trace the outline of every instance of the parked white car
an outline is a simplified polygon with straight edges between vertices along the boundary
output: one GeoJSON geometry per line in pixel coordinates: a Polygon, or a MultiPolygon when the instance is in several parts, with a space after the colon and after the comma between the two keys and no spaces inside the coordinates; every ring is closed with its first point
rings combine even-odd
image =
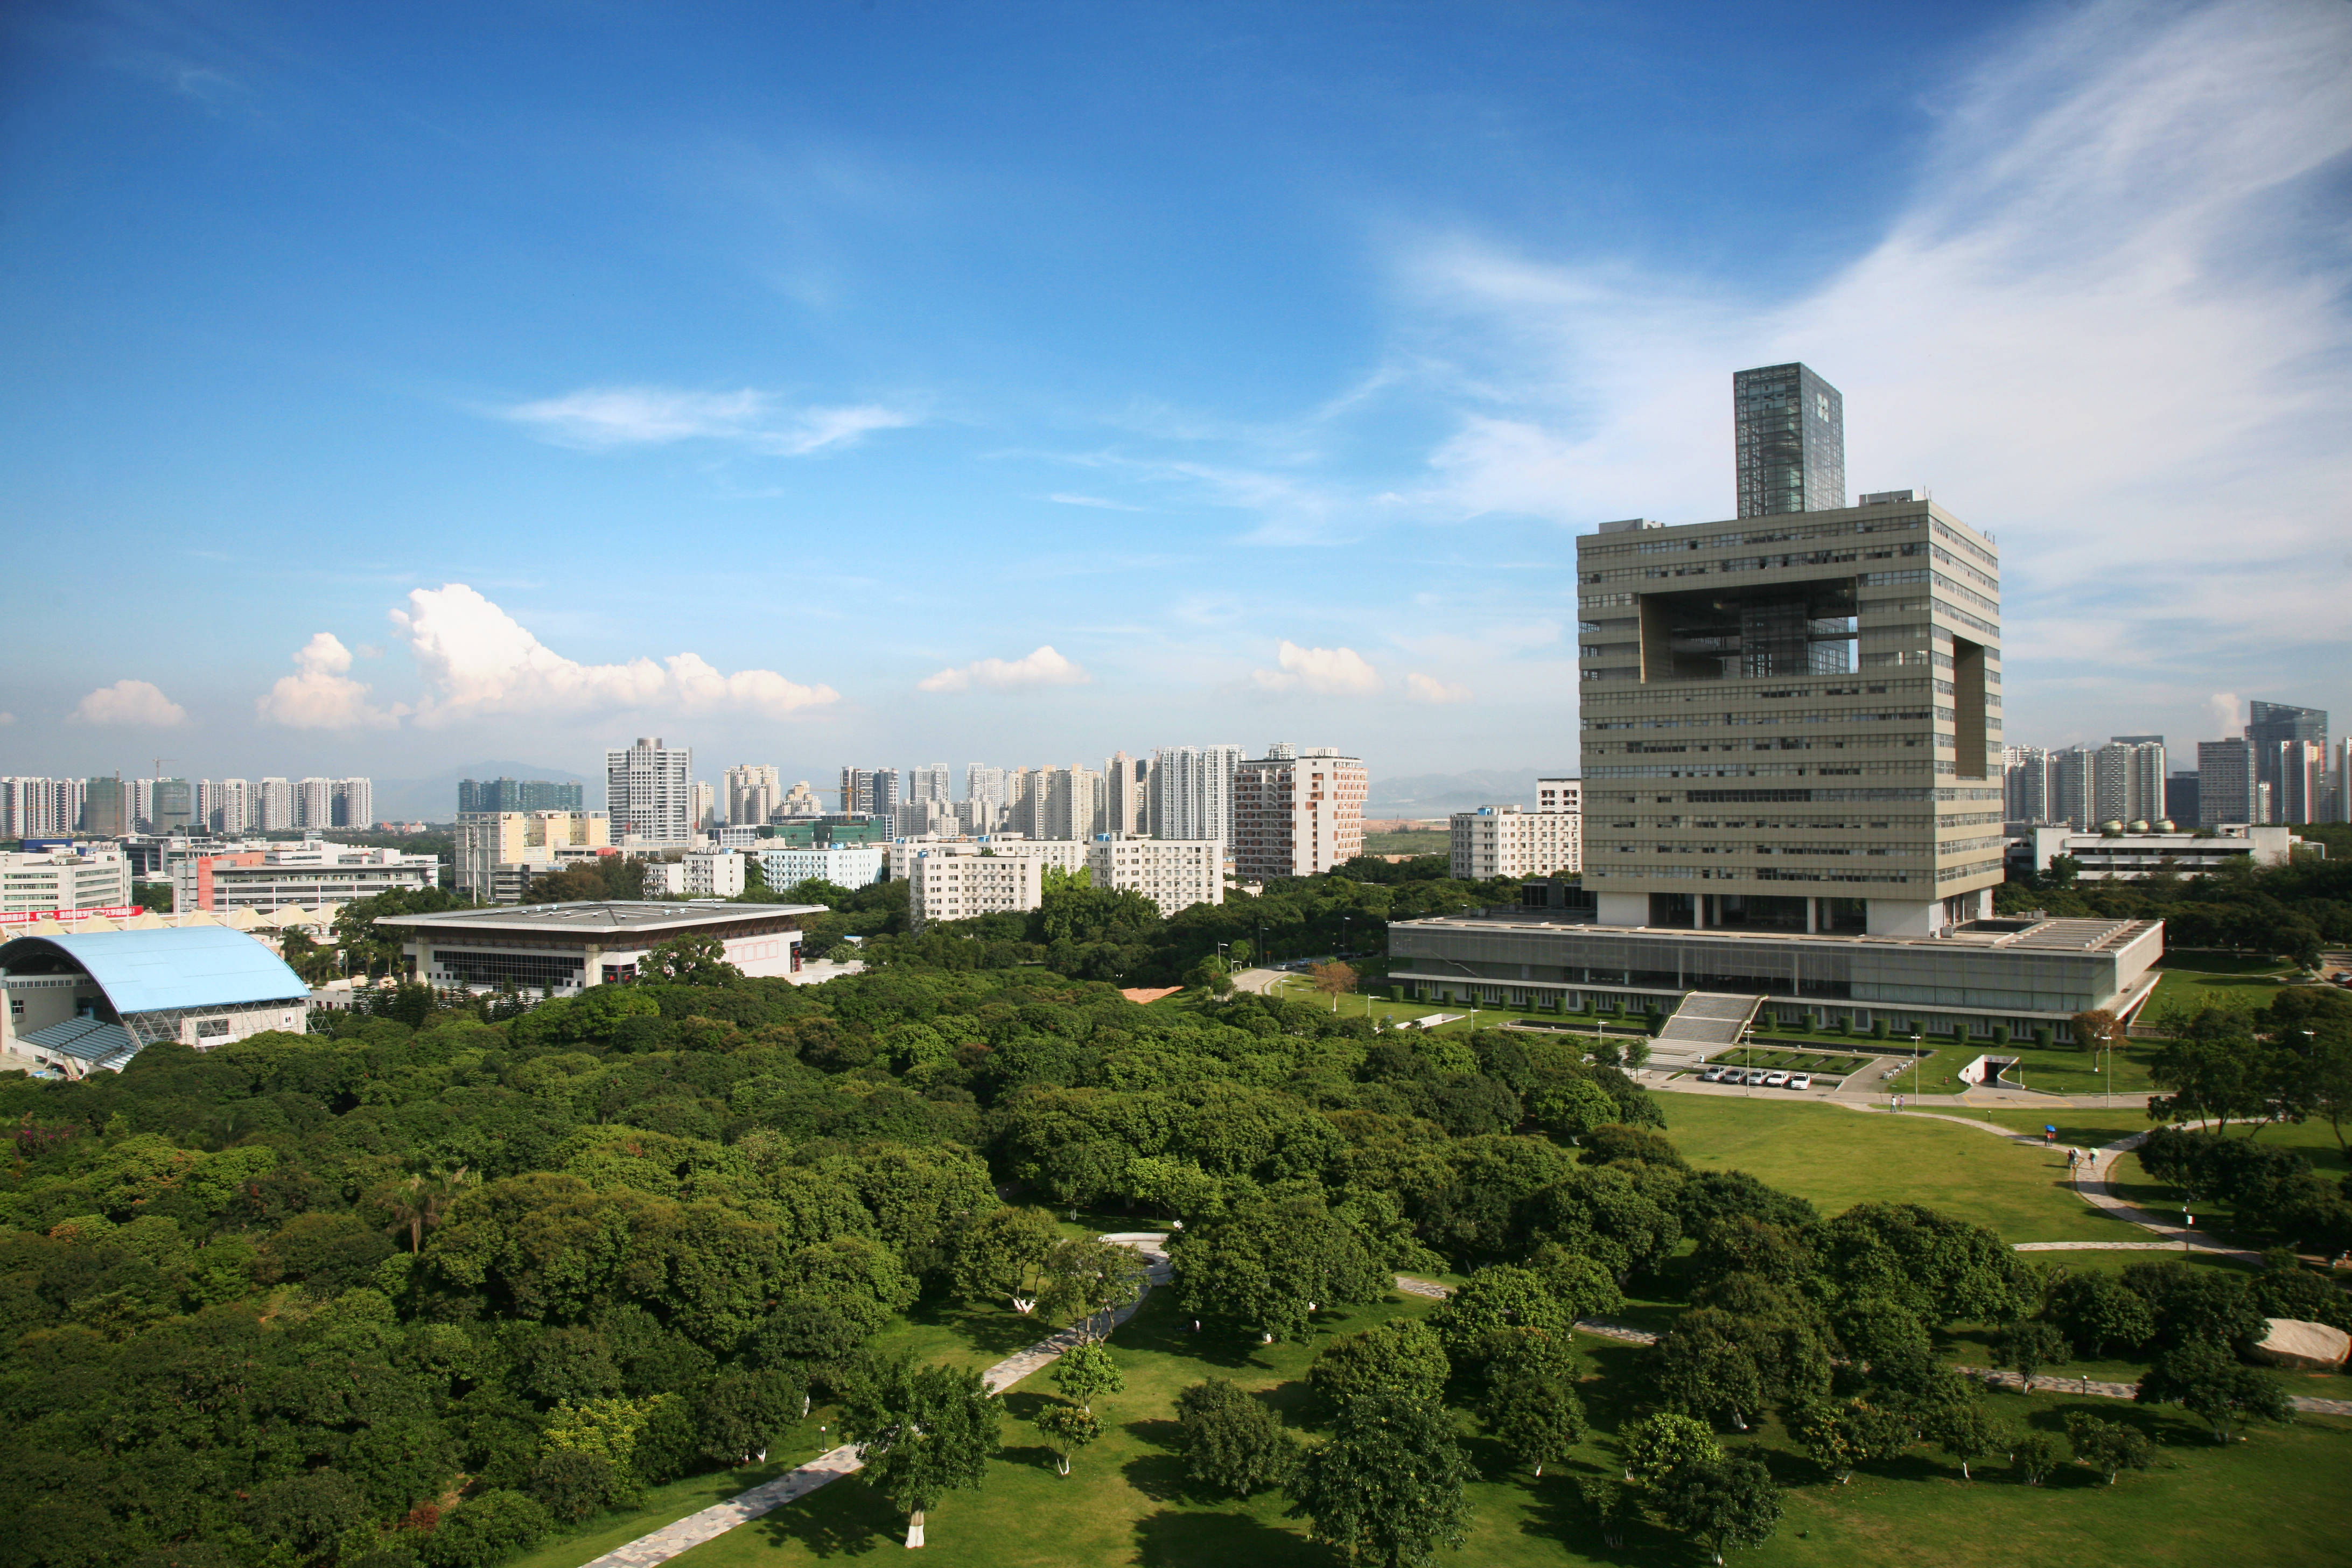
{"type": "Polygon", "coordinates": [[[1790,1075],[1786,1087],[1792,1090],[1809,1090],[1811,1086],[1811,1074],[1801,1072],[1790,1075]]]}

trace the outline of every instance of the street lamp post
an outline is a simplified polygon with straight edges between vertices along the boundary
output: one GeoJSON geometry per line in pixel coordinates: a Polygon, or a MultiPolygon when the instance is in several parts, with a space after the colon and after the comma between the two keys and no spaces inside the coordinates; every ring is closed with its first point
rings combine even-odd
{"type": "Polygon", "coordinates": [[[1921,1061],[1922,1034],[1915,1032],[1912,1037],[1914,1046],[1914,1100],[1917,1098],[1919,1090],[1919,1072],[1921,1061]]]}

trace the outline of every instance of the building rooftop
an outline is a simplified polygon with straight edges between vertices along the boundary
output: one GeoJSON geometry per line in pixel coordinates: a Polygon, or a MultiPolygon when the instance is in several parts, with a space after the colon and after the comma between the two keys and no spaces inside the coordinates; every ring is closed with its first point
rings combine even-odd
{"type": "Polygon", "coordinates": [[[0,946],[0,972],[58,973],[60,956],[95,980],[119,1015],[307,998],[309,987],[277,954],[242,931],[221,925],[21,937],[0,946]]]}
{"type": "Polygon", "coordinates": [[[1499,930],[1550,929],[1576,933],[1725,942],[1766,941],[1845,946],[1930,946],[2072,952],[2103,951],[2122,947],[2162,922],[2148,921],[2025,917],[1972,921],[1939,936],[1873,935],[1858,933],[1818,933],[1756,928],[1621,927],[1557,918],[1561,911],[1531,910],[1434,917],[1394,923],[1392,929],[1423,925],[1487,927],[1499,930]]]}
{"type": "Polygon", "coordinates": [[[718,920],[754,919],[826,913],[825,905],[754,904],[720,900],[681,902],[663,900],[577,902],[377,917],[376,925],[438,930],[490,930],[519,933],[549,931],[589,938],[600,934],[638,935],[668,931],[688,931],[718,920]]]}

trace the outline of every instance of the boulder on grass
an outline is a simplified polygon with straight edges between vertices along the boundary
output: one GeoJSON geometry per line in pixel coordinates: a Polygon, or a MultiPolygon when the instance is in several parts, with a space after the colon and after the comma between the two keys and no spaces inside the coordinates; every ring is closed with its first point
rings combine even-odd
{"type": "Polygon", "coordinates": [[[2273,1318],[2265,1320],[2268,1332],[2253,1348],[2254,1356],[2272,1364],[2294,1369],[2326,1372],[2340,1368],[2352,1350],[2352,1338],[2344,1331],[2324,1324],[2304,1321],[2273,1318]]]}

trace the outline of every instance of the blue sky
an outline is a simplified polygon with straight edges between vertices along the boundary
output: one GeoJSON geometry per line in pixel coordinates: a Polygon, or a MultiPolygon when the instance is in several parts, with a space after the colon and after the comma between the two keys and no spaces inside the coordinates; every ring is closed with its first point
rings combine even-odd
{"type": "Polygon", "coordinates": [[[842,763],[1064,763],[1177,742],[1297,741],[1360,749],[1377,775],[1574,765],[1572,535],[1613,516],[1701,521],[1730,512],[1729,372],[1802,357],[1844,390],[1853,488],[1921,487],[2003,543],[2011,739],[2055,744],[2152,730],[2193,743],[2254,696],[2352,710],[2348,234],[2352,10],[2322,4],[1680,6],[1564,5],[63,5],[34,2],[0,22],[0,497],[10,541],[0,772],[144,771],[419,776],[488,757],[580,769],[639,732],[822,781],[842,763]]]}

